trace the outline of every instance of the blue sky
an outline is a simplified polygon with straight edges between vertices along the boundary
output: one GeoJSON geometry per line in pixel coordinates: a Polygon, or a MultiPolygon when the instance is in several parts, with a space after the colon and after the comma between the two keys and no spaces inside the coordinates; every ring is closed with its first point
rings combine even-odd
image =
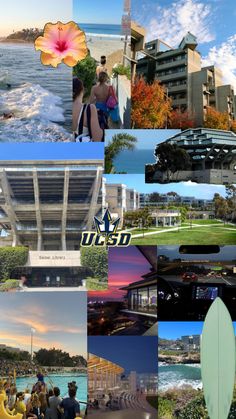
{"type": "MultiPolygon", "coordinates": [[[[203,322],[159,322],[158,327],[158,335],[160,338],[171,339],[176,339],[181,337],[185,335],[202,334],[203,322]]],[[[236,324],[235,322],[233,323],[235,332],[236,334],[236,324]]]]}
{"type": "Polygon", "coordinates": [[[146,28],[148,40],[160,38],[172,47],[177,47],[183,36],[189,31],[198,37],[198,49],[202,55],[204,65],[216,64],[223,70],[225,82],[233,84],[236,88],[236,27],[235,23],[236,17],[236,4],[235,0],[145,0],[132,0],[132,19],[146,28]]]}
{"type": "Polygon", "coordinates": [[[135,371],[139,373],[156,373],[157,369],[157,337],[143,336],[88,336],[88,351],[95,355],[103,357],[119,365],[125,369],[125,372],[135,371]]]}
{"type": "Polygon", "coordinates": [[[73,20],[79,23],[87,23],[110,24],[121,24],[121,22],[123,11],[123,0],[116,0],[111,3],[110,1],[106,0],[90,0],[86,2],[79,0],[73,0],[73,20]]]}
{"type": "Polygon", "coordinates": [[[106,173],[105,178],[108,183],[121,183],[126,184],[129,188],[133,188],[142,193],[149,193],[153,192],[166,193],[172,191],[174,191],[183,196],[195,196],[196,198],[209,199],[213,198],[214,193],[219,193],[223,196],[225,196],[225,186],[221,185],[199,184],[190,182],[184,182],[165,184],[145,184],[145,179],[143,174],[135,174],[121,175],[117,174],[107,175],[106,173]]]}
{"type": "Polygon", "coordinates": [[[159,143],[163,141],[180,132],[182,131],[180,130],[171,130],[161,129],[157,130],[147,129],[138,129],[134,130],[107,130],[106,133],[105,142],[105,146],[111,140],[114,135],[121,133],[126,133],[135,136],[138,140],[135,146],[137,150],[138,149],[150,149],[154,151],[155,146],[159,143]]]}
{"type": "Polygon", "coordinates": [[[0,25],[0,37],[8,35],[14,31],[20,30],[24,28],[38,27],[42,29],[47,22],[56,22],[59,20],[66,22],[72,20],[72,0],[12,0],[1,2],[0,25]]]}
{"type": "Polygon", "coordinates": [[[104,159],[104,147],[103,143],[80,143],[82,144],[74,143],[13,143],[0,143],[0,160],[28,160],[33,159],[37,160],[66,159],[104,159]]]}
{"type": "Polygon", "coordinates": [[[31,292],[30,299],[28,293],[13,293],[6,295],[0,292],[0,343],[25,350],[30,351],[30,342],[31,328],[35,329],[34,338],[34,351],[44,348],[49,349],[54,347],[68,352],[72,355],[81,355],[86,356],[87,350],[87,300],[86,293],[82,292],[71,293],[65,292],[52,293],[32,293],[31,292]]]}

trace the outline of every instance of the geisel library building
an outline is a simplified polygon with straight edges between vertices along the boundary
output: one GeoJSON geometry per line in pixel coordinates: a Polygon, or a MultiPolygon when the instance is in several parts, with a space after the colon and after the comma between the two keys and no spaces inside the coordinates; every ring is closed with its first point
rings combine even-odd
{"type": "MultiPolygon", "coordinates": [[[[200,183],[223,184],[231,184],[236,183],[236,134],[231,131],[220,130],[204,128],[192,128],[181,132],[171,137],[164,142],[174,144],[186,151],[190,157],[190,167],[186,170],[181,170],[172,175],[171,181],[185,181],[189,180],[200,183]]],[[[152,164],[146,164],[146,183],[161,182],[167,182],[166,173],[157,170],[150,178],[148,174],[152,164]]]]}
{"type": "Polygon", "coordinates": [[[72,276],[81,269],[80,258],[80,240],[82,230],[93,230],[93,218],[100,215],[102,211],[102,188],[103,160],[72,160],[44,161],[38,160],[36,161],[1,161],[0,166],[0,246],[25,246],[29,248],[29,255],[27,263],[24,268],[26,273],[33,272],[43,275],[50,275],[50,267],[54,277],[67,274],[72,276]]]}

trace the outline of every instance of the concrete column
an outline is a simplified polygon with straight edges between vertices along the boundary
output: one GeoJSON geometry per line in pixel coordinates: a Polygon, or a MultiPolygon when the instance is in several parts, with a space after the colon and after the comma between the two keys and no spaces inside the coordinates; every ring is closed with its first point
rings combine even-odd
{"type": "Polygon", "coordinates": [[[5,169],[3,169],[1,178],[2,180],[2,192],[4,196],[5,202],[6,204],[4,209],[9,219],[10,225],[11,225],[12,237],[13,235],[12,246],[14,247],[18,245],[19,239],[16,222],[17,218],[15,213],[13,204],[11,196],[10,187],[7,177],[5,169]]]}
{"type": "Polygon", "coordinates": [[[172,217],[170,215],[169,220],[169,226],[172,226],[172,217]]]}
{"type": "Polygon", "coordinates": [[[40,206],[40,198],[38,181],[38,177],[37,170],[35,169],[33,169],[33,178],[34,192],[35,210],[36,214],[37,230],[37,249],[38,251],[42,250],[42,220],[40,206]]]}
{"type": "Polygon", "coordinates": [[[97,203],[100,191],[101,185],[102,176],[103,172],[103,168],[102,167],[98,167],[97,170],[96,177],[93,184],[92,189],[92,195],[90,203],[90,206],[87,218],[87,230],[89,231],[92,229],[94,217],[96,215],[97,203]]]}
{"type": "Polygon", "coordinates": [[[64,173],[64,179],[63,198],[62,218],[61,227],[61,236],[62,250],[67,250],[66,241],[66,233],[67,217],[68,201],[69,181],[70,175],[70,171],[68,167],[66,167],[64,173]]]}

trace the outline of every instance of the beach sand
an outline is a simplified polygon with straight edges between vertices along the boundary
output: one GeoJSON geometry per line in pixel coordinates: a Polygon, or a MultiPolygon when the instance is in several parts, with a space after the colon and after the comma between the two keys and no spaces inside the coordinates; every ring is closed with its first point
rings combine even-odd
{"type": "Polygon", "coordinates": [[[122,64],[123,59],[124,41],[120,39],[109,39],[101,37],[95,36],[97,37],[89,36],[87,38],[87,46],[90,50],[91,56],[99,62],[101,55],[106,55],[107,59],[107,65],[108,73],[111,74],[113,66],[117,63],[122,64]]]}

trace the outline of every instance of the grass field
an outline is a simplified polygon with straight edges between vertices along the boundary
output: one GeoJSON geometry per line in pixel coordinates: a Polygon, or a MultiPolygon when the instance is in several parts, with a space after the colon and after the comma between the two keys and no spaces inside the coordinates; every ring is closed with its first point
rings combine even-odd
{"type": "MultiPolygon", "coordinates": [[[[183,223],[181,227],[177,230],[170,227],[164,228],[156,228],[156,234],[154,234],[133,238],[131,244],[134,245],[143,244],[141,245],[171,244],[221,244],[236,245],[236,226],[229,224],[225,224],[216,220],[193,220],[193,227],[191,228],[188,222],[183,223]]],[[[136,234],[143,234],[143,231],[137,229],[131,232],[133,237],[136,234]]],[[[146,230],[144,234],[151,232],[153,233],[153,229],[146,230]]]]}

